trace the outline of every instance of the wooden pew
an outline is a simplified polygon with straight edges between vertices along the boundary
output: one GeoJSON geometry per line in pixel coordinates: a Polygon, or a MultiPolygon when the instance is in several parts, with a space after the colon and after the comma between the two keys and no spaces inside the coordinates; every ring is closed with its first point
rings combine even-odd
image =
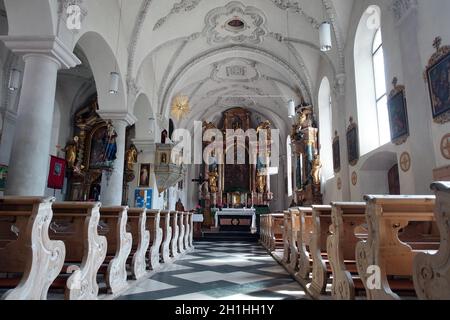
{"type": "Polygon", "coordinates": [[[267,214],[263,214],[261,215],[260,216],[260,243],[265,249],[269,250],[270,245],[269,236],[268,237],[269,231],[268,233],[269,225],[269,215],[267,214]]]}
{"type": "Polygon", "coordinates": [[[286,266],[290,263],[291,249],[291,245],[290,243],[292,239],[291,232],[292,234],[292,229],[291,227],[292,223],[291,216],[291,212],[289,211],[285,211],[284,213],[283,226],[283,253],[282,264],[286,266]]]}
{"type": "Polygon", "coordinates": [[[69,300],[93,300],[97,299],[99,289],[97,281],[97,274],[106,256],[107,248],[107,241],[105,237],[98,235],[98,228],[100,217],[100,203],[61,202],[63,203],[54,203],[52,207],[53,213],[53,219],[49,229],[50,238],[54,240],[62,240],[66,246],[65,266],[61,275],[70,275],[66,282],[65,289],[65,298],[69,300]]]}
{"type": "Polygon", "coordinates": [[[184,247],[185,227],[184,220],[185,222],[185,212],[179,212],[178,218],[179,234],[178,245],[178,249],[180,254],[184,254],[186,251],[185,247],[184,247]]]}
{"type": "Polygon", "coordinates": [[[312,229],[312,208],[308,207],[299,207],[298,212],[299,217],[298,219],[299,223],[298,230],[296,234],[297,245],[298,249],[298,262],[297,260],[298,270],[296,274],[295,272],[294,278],[304,286],[306,286],[310,281],[311,266],[312,264],[310,260],[309,246],[311,237],[312,229]]]}
{"type": "Polygon", "coordinates": [[[179,212],[175,211],[171,213],[170,219],[170,223],[172,230],[172,236],[170,244],[170,254],[173,259],[177,259],[178,258],[180,254],[178,251],[178,244],[179,238],[180,232],[179,234],[178,218],[179,212]]]}
{"type": "Polygon", "coordinates": [[[277,214],[271,214],[270,217],[269,226],[270,247],[270,251],[272,252],[277,250],[278,249],[283,249],[284,247],[284,214],[279,213],[277,214]]]}
{"type": "Polygon", "coordinates": [[[160,249],[162,241],[163,235],[163,231],[160,227],[160,210],[147,210],[147,228],[150,232],[150,245],[148,261],[149,261],[149,268],[154,271],[158,271],[161,267],[160,260],[160,249]]]}
{"type": "MultiPolygon", "coordinates": [[[[413,291],[413,281],[406,281],[413,275],[413,260],[419,251],[412,248],[414,247],[422,249],[426,248],[426,243],[421,243],[421,235],[416,235],[418,246],[412,241],[404,242],[399,239],[399,230],[407,230],[408,223],[414,222],[431,222],[434,218],[435,196],[373,196],[369,195],[365,197],[367,204],[366,216],[369,230],[367,241],[360,242],[356,250],[358,261],[357,265],[359,274],[366,290],[367,298],[371,300],[397,300],[401,297],[393,290],[404,291],[413,291]],[[379,284],[373,282],[369,269],[372,265],[379,269],[379,284]],[[404,280],[391,278],[394,276],[406,278],[404,280]]],[[[407,238],[414,239],[412,236],[407,238]]]]}
{"type": "Polygon", "coordinates": [[[140,279],[145,276],[147,271],[146,254],[148,250],[150,242],[150,233],[147,229],[147,218],[146,209],[133,208],[128,210],[128,222],[132,236],[132,251],[131,272],[132,278],[136,280],[140,279]]]}
{"type": "Polygon", "coordinates": [[[327,251],[327,238],[329,234],[329,229],[332,222],[331,219],[332,206],[326,206],[312,205],[312,218],[313,230],[310,243],[309,250],[312,260],[312,282],[307,286],[308,292],[313,298],[318,299],[321,295],[326,293],[326,287],[330,274],[328,271],[329,267],[328,258],[324,259],[327,251]]]}
{"type": "Polygon", "coordinates": [[[190,246],[191,228],[190,221],[190,217],[191,213],[187,212],[185,212],[184,219],[185,230],[184,241],[184,246],[185,250],[189,252],[193,250],[192,249],[190,246]]]}
{"type": "Polygon", "coordinates": [[[194,216],[193,212],[189,212],[189,223],[190,229],[188,241],[189,247],[192,249],[190,250],[194,250],[194,216]]]}
{"type": "MultiPolygon", "coordinates": [[[[64,242],[49,240],[49,227],[53,213],[51,208],[54,198],[22,197],[2,197],[0,201],[0,273],[19,273],[21,276],[9,291],[3,295],[1,299],[14,300],[31,300],[46,299],[49,287],[59,274],[64,264],[65,252],[64,242]]],[[[3,286],[3,279],[0,279],[0,286],[3,286]]]]}
{"type": "Polygon", "coordinates": [[[108,293],[117,294],[128,288],[127,279],[127,271],[126,264],[132,248],[132,234],[127,232],[128,212],[128,206],[118,206],[116,207],[100,207],[100,213],[99,234],[105,236],[108,244],[107,249],[107,256],[104,263],[107,264],[107,268],[105,277],[108,293]]]}
{"type": "Polygon", "coordinates": [[[365,224],[365,215],[366,203],[343,203],[332,203],[332,223],[330,227],[330,234],[327,240],[327,252],[333,275],[332,294],[333,298],[339,300],[351,300],[355,299],[355,283],[351,273],[356,274],[356,262],[355,251],[356,245],[360,239],[355,234],[358,227],[365,224]]]}
{"type": "Polygon", "coordinates": [[[418,253],[414,260],[413,272],[414,285],[418,298],[423,300],[427,299],[432,300],[450,300],[450,182],[436,182],[431,185],[431,189],[436,193],[436,203],[434,213],[435,219],[440,232],[440,246],[437,254],[433,255],[418,253]]]}
{"type": "Polygon", "coordinates": [[[170,223],[170,215],[171,215],[170,211],[161,211],[160,216],[160,226],[162,230],[163,238],[162,245],[161,243],[160,250],[160,262],[167,264],[172,262],[171,258],[170,257],[170,244],[172,237],[172,229],[170,223]]]}
{"type": "Polygon", "coordinates": [[[289,222],[290,231],[288,235],[289,239],[289,250],[290,254],[289,259],[289,264],[286,265],[286,267],[291,274],[295,274],[298,269],[299,249],[297,246],[297,241],[298,233],[300,230],[300,213],[298,208],[289,208],[289,217],[290,221],[289,222]]]}

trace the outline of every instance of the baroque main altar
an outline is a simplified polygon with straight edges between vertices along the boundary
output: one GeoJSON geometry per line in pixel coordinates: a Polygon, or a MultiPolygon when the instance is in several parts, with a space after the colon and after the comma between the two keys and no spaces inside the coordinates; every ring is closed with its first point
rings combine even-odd
{"type": "MultiPolygon", "coordinates": [[[[211,216],[211,211],[216,208],[224,209],[249,208],[260,206],[268,206],[273,198],[273,194],[270,189],[270,173],[268,169],[271,139],[270,132],[270,123],[266,121],[258,124],[252,124],[251,114],[248,110],[241,108],[233,108],[224,112],[222,119],[218,124],[203,122],[203,135],[207,130],[223,133],[223,145],[218,146],[213,137],[210,142],[203,142],[203,152],[208,155],[209,159],[208,163],[202,165],[201,171],[205,181],[200,191],[199,198],[208,216],[211,216]],[[248,139],[236,139],[227,135],[227,130],[247,132],[252,128],[258,140],[257,148],[252,148],[248,139]],[[268,140],[265,145],[264,152],[260,142],[264,138],[268,140]],[[232,155],[234,161],[230,164],[229,159],[232,155]],[[238,150],[244,151],[238,155],[238,150]],[[265,135],[261,136],[263,130],[265,135]]],[[[212,225],[214,221],[207,221],[207,224],[212,225]]]]}

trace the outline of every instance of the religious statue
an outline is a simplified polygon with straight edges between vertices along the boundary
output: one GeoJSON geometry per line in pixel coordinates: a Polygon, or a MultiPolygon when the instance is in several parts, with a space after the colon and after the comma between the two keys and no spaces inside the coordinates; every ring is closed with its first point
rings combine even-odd
{"type": "Polygon", "coordinates": [[[264,175],[258,175],[257,178],[257,187],[258,193],[264,193],[266,190],[266,176],[264,175]]]}
{"type": "Polygon", "coordinates": [[[217,171],[214,171],[209,173],[209,182],[210,192],[213,193],[217,193],[218,191],[218,175],[217,171]]]}
{"type": "Polygon", "coordinates": [[[167,157],[166,153],[162,153],[161,156],[161,164],[167,164],[167,157]]]}
{"type": "Polygon", "coordinates": [[[185,210],[184,206],[180,198],[177,202],[175,207],[176,211],[180,212],[184,212],[185,210]]]}
{"type": "Polygon", "coordinates": [[[108,122],[106,132],[103,140],[104,146],[103,161],[107,163],[108,164],[113,161],[116,160],[117,148],[116,139],[118,135],[117,134],[111,122],[108,122]]]}
{"type": "Polygon", "coordinates": [[[271,124],[268,120],[263,122],[257,127],[256,131],[258,135],[264,130],[266,134],[266,137],[267,141],[271,141],[271,124]]]}
{"type": "Polygon", "coordinates": [[[77,154],[78,148],[79,136],[75,136],[72,141],[67,144],[64,150],[65,150],[66,156],[65,156],[67,163],[69,169],[73,169],[75,166],[77,158],[77,154]]]}
{"type": "Polygon", "coordinates": [[[137,149],[135,145],[131,145],[131,146],[126,152],[126,169],[132,171],[133,169],[133,165],[138,162],[136,161],[138,160],[137,157],[138,153],[137,149]]]}
{"type": "Polygon", "coordinates": [[[320,157],[317,153],[314,157],[314,159],[312,162],[312,169],[311,173],[314,185],[319,185],[321,181],[320,180],[320,171],[322,167],[321,160],[320,162],[320,157]]]}

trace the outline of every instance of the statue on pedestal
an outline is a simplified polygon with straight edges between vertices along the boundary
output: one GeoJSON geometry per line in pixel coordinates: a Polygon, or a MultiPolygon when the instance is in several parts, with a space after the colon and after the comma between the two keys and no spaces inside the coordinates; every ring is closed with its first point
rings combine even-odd
{"type": "Polygon", "coordinates": [[[126,166],[127,170],[132,171],[133,169],[134,164],[137,163],[137,158],[138,152],[136,147],[134,146],[136,145],[131,145],[131,146],[126,152],[126,166]]]}
{"type": "Polygon", "coordinates": [[[214,171],[209,173],[209,184],[210,192],[213,193],[217,193],[218,191],[218,175],[217,171],[214,171]]]}
{"type": "Polygon", "coordinates": [[[320,157],[317,153],[314,157],[314,159],[312,162],[312,171],[311,173],[314,186],[315,185],[320,185],[321,181],[320,177],[320,173],[322,166],[320,159],[320,157]]]}
{"type": "Polygon", "coordinates": [[[65,156],[67,163],[69,169],[73,169],[75,166],[77,158],[78,144],[79,140],[78,136],[75,136],[71,142],[70,142],[66,145],[65,150],[66,156],[65,156]]]}

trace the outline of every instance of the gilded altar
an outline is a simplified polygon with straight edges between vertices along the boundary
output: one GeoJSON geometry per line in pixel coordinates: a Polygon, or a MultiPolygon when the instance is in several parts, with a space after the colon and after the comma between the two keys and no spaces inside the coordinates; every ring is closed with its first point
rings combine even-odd
{"type": "MultiPolygon", "coordinates": [[[[66,145],[64,149],[67,166],[67,170],[66,174],[68,183],[66,201],[99,201],[101,190],[103,172],[109,172],[113,169],[116,158],[117,148],[115,141],[117,134],[111,122],[103,119],[97,114],[98,108],[97,96],[91,98],[88,102],[75,113],[74,118],[73,137],[66,145]]],[[[128,152],[129,160],[125,159],[126,165],[124,175],[124,196],[123,203],[127,202],[128,183],[134,179],[134,174],[130,167],[132,166],[131,157],[138,157],[133,152],[131,156],[128,152]]]]}
{"type": "Polygon", "coordinates": [[[251,113],[247,110],[242,108],[233,108],[224,112],[222,119],[218,124],[204,121],[203,126],[203,134],[208,130],[222,134],[223,142],[219,142],[217,135],[208,142],[204,142],[203,149],[208,156],[209,162],[203,165],[202,173],[207,179],[207,187],[201,195],[206,205],[207,210],[214,207],[240,208],[269,205],[273,197],[270,187],[270,177],[268,167],[270,156],[271,132],[271,125],[269,121],[258,123],[252,123],[251,113]],[[253,148],[248,139],[240,139],[234,136],[230,137],[227,133],[237,132],[254,134],[254,138],[258,143],[257,147],[253,148]],[[259,152],[264,149],[259,145],[262,140],[266,144],[264,152],[259,152]]]}
{"type": "Polygon", "coordinates": [[[299,206],[307,206],[315,204],[322,204],[323,198],[321,191],[321,170],[322,166],[320,158],[320,149],[318,140],[319,134],[312,106],[304,104],[297,109],[297,114],[295,123],[292,128],[291,138],[295,160],[295,197],[294,202],[299,206]]]}

